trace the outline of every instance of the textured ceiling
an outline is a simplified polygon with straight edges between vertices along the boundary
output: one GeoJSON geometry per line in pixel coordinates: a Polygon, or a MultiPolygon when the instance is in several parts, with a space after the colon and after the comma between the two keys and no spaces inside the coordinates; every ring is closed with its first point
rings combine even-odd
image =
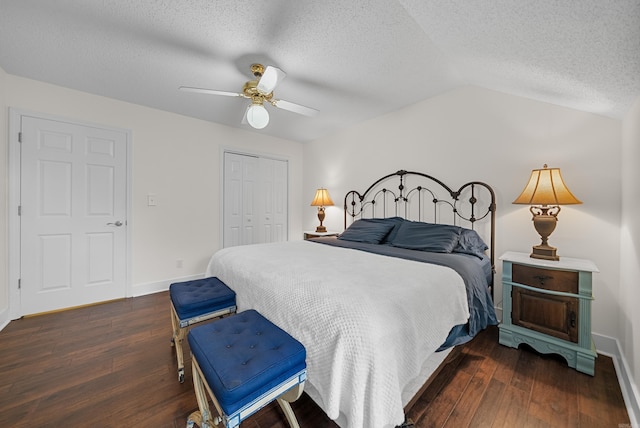
{"type": "Polygon", "coordinates": [[[250,77],[249,65],[257,61],[283,69],[288,75],[275,91],[275,97],[315,108],[321,113],[311,118],[270,107],[271,123],[258,132],[297,141],[310,141],[362,121],[395,110],[464,85],[475,85],[620,119],[640,92],[640,0],[502,0],[480,1],[456,0],[376,0],[360,1],[260,0],[0,0],[0,65],[7,73],[236,127],[252,129],[241,122],[248,100],[183,92],[177,88],[184,85],[238,92],[250,77]]]}

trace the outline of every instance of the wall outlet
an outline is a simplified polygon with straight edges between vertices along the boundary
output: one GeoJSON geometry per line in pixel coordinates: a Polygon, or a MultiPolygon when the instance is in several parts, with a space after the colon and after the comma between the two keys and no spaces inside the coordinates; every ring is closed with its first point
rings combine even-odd
{"type": "Polygon", "coordinates": [[[155,194],[148,194],[147,197],[147,205],[150,206],[157,206],[157,195],[155,194]]]}

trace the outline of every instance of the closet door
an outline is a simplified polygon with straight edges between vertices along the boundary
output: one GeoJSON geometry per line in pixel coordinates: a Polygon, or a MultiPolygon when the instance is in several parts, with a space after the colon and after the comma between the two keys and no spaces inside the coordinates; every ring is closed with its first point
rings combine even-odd
{"type": "Polygon", "coordinates": [[[288,203],[287,193],[288,185],[288,163],[284,161],[250,155],[225,152],[224,158],[223,221],[223,247],[249,244],[287,241],[288,219],[287,211],[288,203]]]}
{"type": "Polygon", "coordinates": [[[259,162],[260,168],[260,200],[259,204],[260,216],[259,232],[260,236],[260,242],[264,243],[273,242],[281,242],[287,240],[287,211],[288,200],[287,196],[288,178],[288,164],[286,161],[264,158],[260,158],[259,162]]]}
{"type": "Polygon", "coordinates": [[[224,214],[223,245],[225,247],[256,243],[257,241],[256,204],[257,194],[256,190],[259,171],[259,158],[251,156],[241,155],[233,153],[225,153],[224,172],[223,210],[224,214]]]}

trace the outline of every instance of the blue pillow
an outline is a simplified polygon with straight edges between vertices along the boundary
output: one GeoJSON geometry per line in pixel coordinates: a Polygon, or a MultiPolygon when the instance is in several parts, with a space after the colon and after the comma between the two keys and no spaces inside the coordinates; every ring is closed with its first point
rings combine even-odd
{"type": "Polygon", "coordinates": [[[384,244],[390,244],[396,236],[399,229],[401,225],[405,220],[404,218],[400,217],[388,217],[390,218],[379,219],[375,219],[380,221],[392,224],[393,226],[389,233],[386,236],[381,243],[384,244]]]}
{"type": "Polygon", "coordinates": [[[396,236],[391,243],[392,246],[423,251],[443,253],[451,253],[458,243],[461,228],[456,226],[427,223],[407,221],[404,221],[401,225],[396,236]]]}
{"type": "Polygon", "coordinates": [[[458,242],[456,246],[453,250],[453,252],[475,255],[481,258],[484,256],[484,252],[489,248],[476,231],[471,229],[461,228],[461,233],[458,242]]]}
{"type": "Polygon", "coordinates": [[[359,219],[350,225],[338,238],[338,239],[350,241],[379,244],[394,226],[393,222],[383,221],[386,219],[359,219]]]}

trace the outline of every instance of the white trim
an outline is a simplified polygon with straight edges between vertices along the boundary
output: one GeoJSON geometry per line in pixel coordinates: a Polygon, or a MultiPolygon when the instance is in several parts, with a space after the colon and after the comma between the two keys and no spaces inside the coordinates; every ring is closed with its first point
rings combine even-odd
{"type": "Polygon", "coordinates": [[[126,177],[127,181],[126,192],[126,237],[125,250],[127,255],[125,263],[126,274],[125,279],[126,283],[125,290],[125,297],[133,297],[133,291],[132,276],[133,268],[132,264],[133,250],[133,233],[132,235],[133,226],[132,220],[133,202],[133,134],[132,130],[125,129],[124,131],[127,137],[126,148],[127,152],[126,167],[126,177]]]}
{"type": "Polygon", "coordinates": [[[21,316],[20,297],[20,293],[18,287],[18,280],[20,276],[20,218],[17,211],[20,204],[20,147],[18,139],[18,134],[21,128],[20,124],[23,112],[9,107],[9,131],[8,142],[9,146],[8,169],[8,202],[7,206],[8,212],[7,218],[8,226],[8,283],[9,305],[9,319],[17,319],[21,316]]]}
{"type": "Polygon", "coordinates": [[[169,286],[173,283],[177,282],[181,282],[204,278],[206,276],[203,274],[192,275],[165,280],[149,282],[138,284],[133,285],[132,296],[135,297],[161,292],[169,290],[169,286]]]}
{"type": "Polygon", "coordinates": [[[1,331],[8,325],[11,320],[9,316],[9,308],[7,307],[1,311],[0,312],[0,331],[1,331]]]}
{"type": "Polygon", "coordinates": [[[21,272],[20,257],[20,216],[18,216],[18,207],[20,203],[20,192],[21,184],[20,167],[21,159],[18,135],[21,130],[21,119],[25,116],[76,124],[82,126],[92,127],[120,132],[126,135],[127,158],[126,165],[126,177],[127,181],[126,194],[126,212],[125,221],[127,225],[125,249],[126,253],[125,272],[125,297],[133,297],[132,278],[132,234],[131,230],[132,192],[132,130],[117,128],[101,124],[86,122],[60,116],[42,113],[36,113],[20,109],[9,107],[9,134],[8,141],[9,145],[8,166],[8,214],[7,218],[8,226],[8,269],[9,319],[18,319],[23,315],[20,303],[20,292],[18,288],[18,281],[21,272]]]}
{"type": "Polygon", "coordinates": [[[636,428],[640,428],[640,395],[637,387],[632,377],[632,373],[622,351],[621,345],[618,339],[595,333],[592,336],[598,353],[612,358],[629,418],[632,427],[636,428]]]}

